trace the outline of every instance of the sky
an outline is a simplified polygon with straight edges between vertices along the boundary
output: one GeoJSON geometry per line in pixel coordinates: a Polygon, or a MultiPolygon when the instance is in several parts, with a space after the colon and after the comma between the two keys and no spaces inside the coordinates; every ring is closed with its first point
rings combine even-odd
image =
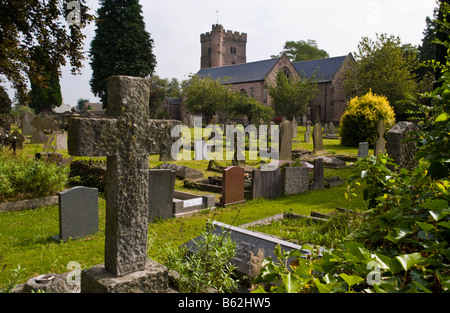
{"type": "MultiPolygon", "coordinates": [[[[264,60],[282,52],[285,41],[316,40],[320,49],[326,50],[331,57],[344,55],[355,52],[362,37],[376,38],[376,33],[384,33],[401,37],[402,42],[419,46],[423,37],[423,32],[426,26],[425,20],[427,16],[432,16],[436,4],[435,0],[319,0],[314,1],[298,0],[166,0],[162,1],[152,0],[140,0],[146,28],[155,44],[153,52],[156,56],[157,66],[154,73],[162,78],[176,78],[180,81],[187,79],[189,75],[197,72],[200,68],[200,34],[210,32],[213,24],[219,23],[227,30],[247,33],[247,62],[264,60]]],[[[62,68],[61,86],[63,102],[73,107],[79,98],[88,99],[92,102],[99,101],[91,92],[89,83],[92,73],[88,60],[84,60],[81,75],[71,75],[69,67],[62,68]]],[[[95,34],[95,23],[91,23],[84,31],[86,38],[84,42],[84,52],[89,51],[90,43],[95,34]]],[[[90,13],[95,15],[100,2],[96,0],[88,0],[87,4],[91,9],[90,13]]],[[[13,100],[13,92],[9,95],[13,100]]]]}

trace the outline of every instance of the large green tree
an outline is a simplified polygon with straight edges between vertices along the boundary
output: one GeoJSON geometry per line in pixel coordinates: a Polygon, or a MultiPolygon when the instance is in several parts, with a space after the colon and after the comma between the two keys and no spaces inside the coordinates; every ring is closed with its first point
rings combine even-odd
{"type": "Polygon", "coordinates": [[[0,114],[7,114],[11,111],[12,103],[12,102],[3,86],[0,85],[0,114]]]}
{"type": "Polygon", "coordinates": [[[229,101],[228,112],[233,116],[247,116],[249,124],[253,124],[261,119],[266,122],[271,120],[274,116],[274,110],[270,107],[265,106],[246,93],[239,91],[235,91],[230,94],[228,103],[229,101]]]}
{"type": "Polygon", "coordinates": [[[388,100],[394,109],[396,115],[400,115],[410,108],[409,104],[417,99],[416,94],[417,87],[416,76],[414,72],[417,68],[417,59],[411,49],[404,49],[409,46],[402,44],[400,38],[395,36],[384,34],[377,34],[376,41],[364,36],[358,46],[358,51],[354,53],[355,61],[354,66],[348,68],[344,75],[343,88],[349,99],[357,96],[361,96],[370,91],[376,94],[386,96],[388,100]]]}
{"type": "Polygon", "coordinates": [[[271,57],[280,57],[284,52],[292,62],[311,60],[320,59],[329,57],[329,54],[324,50],[319,48],[317,42],[314,40],[309,39],[306,41],[302,40],[298,41],[286,41],[282,51],[281,51],[279,55],[271,57]]]}
{"type": "Polygon", "coordinates": [[[114,75],[124,75],[140,77],[147,77],[153,72],[156,65],[156,60],[152,51],[154,43],[146,29],[142,13],[142,8],[138,0],[100,0],[100,7],[97,12],[98,16],[96,20],[96,33],[90,48],[91,65],[93,73],[90,82],[92,92],[101,99],[102,103],[106,108],[107,92],[107,78],[114,75]]]}
{"type": "Polygon", "coordinates": [[[86,36],[81,33],[83,29],[93,18],[89,13],[84,0],[76,0],[77,6],[71,8],[66,0],[2,0],[0,6],[0,83],[8,82],[16,91],[16,95],[19,103],[26,103],[28,78],[39,84],[44,78],[41,74],[40,65],[32,58],[33,48],[37,45],[44,47],[51,59],[51,63],[58,67],[66,65],[68,59],[74,74],[79,73],[84,58],[83,51],[83,40],[86,36]],[[65,22],[74,14],[81,18],[75,23],[65,22]]]}
{"type": "Polygon", "coordinates": [[[308,103],[316,97],[318,90],[315,73],[312,77],[307,78],[304,74],[297,78],[293,76],[287,78],[283,71],[278,71],[275,82],[266,82],[268,92],[272,100],[272,104],[276,115],[285,117],[290,120],[297,116],[300,116],[306,113],[308,103]]]}
{"type": "Polygon", "coordinates": [[[50,57],[45,49],[41,46],[38,46],[33,49],[32,57],[39,66],[40,70],[39,74],[41,79],[37,80],[30,76],[31,86],[31,90],[29,94],[30,101],[29,106],[34,109],[36,113],[45,112],[49,113],[55,107],[59,107],[62,103],[62,96],[59,78],[58,65],[53,65],[50,57]]]}

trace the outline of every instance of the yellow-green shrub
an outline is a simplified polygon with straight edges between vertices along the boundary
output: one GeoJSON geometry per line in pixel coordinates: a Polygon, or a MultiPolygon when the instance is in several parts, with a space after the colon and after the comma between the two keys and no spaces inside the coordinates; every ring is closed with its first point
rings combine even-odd
{"type": "Polygon", "coordinates": [[[368,142],[371,146],[377,139],[377,124],[380,119],[384,120],[387,129],[391,128],[395,122],[395,114],[386,97],[375,95],[371,91],[364,95],[351,99],[344,113],[341,118],[340,125],[341,144],[345,146],[357,146],[361,142],[368,142]]]}

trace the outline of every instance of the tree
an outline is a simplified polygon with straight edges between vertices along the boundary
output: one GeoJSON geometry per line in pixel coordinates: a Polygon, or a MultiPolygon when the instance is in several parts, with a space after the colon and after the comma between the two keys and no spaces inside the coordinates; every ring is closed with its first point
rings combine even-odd
{"type": "Polygon", "coordinates": [[[308,39],[307,41],[302,40],[298,41],[287,41],[284,46],[283,51],[277,56],[271,56],[277,58],[281,56],[284,52],[292,62],[311,60],[320,59],[329,57],[329,55],[326,51],[319,48],[315,40],[308,39]]]}
{"type": "Polygon", "coordinates": [[[9,82],[16,91],[16,95],[19,103],[26,103],[27,93],[27,78],[31,79],[38,85],[44,78],[41,74],[40,64],[36,63],[32,56],[34,46],[40,45],[47,51],[53,65],[58,68],[67,64],[66,58],[69,60],[73,74],[77,74],[82,66],[82,62],[85,58],[83,54],[83,40],[85,36],[81,32],[93,18],[87,11],[86,0],[77,0],[81,10],[67,8],[67,1],[59,0],[2,0],[0,7],[0,82],[9,82]],[[80,17],[79,23],[69,25],[60,21],[69,17],[72,13],[79,13],[80,17]]]}
{"type": "Polygon", "coordinates": [[[232,93],[227,85],[223,85],[220,78],[215,80],[210,77],[201,77],[198,75],[191,75],[189,80],[184,83],[183,93],[186,98],[184,104],[188,111],[194,114],[201,114],[206,120],[207,125],[214,114],[219,111],[223,111],[227,109],[228,100],[231,100],[231,95],[232,93]]]}
{"type": "Polygon", "coordinates": [[[8,114],[11,110],[12,102],[3,86],[0,86],[0,114],[8,114]]]}
{"type": "Polygon", "coordinates": [[[283,116],[291,121],[296,116],[302,115],[306,112],[308,103],[316,97],[318,90],[316,79],[316,74],[309,78],[302,74],[301,74],[299,79],[293,76],[288,78],[282,71],[278,71],[276,79],[274,83],[266,82],[266,87],[271,98],[276,115],[283,116]]]}
{"type": "Polygon", "coordinates": [[[62,103],[62,97],[58,69],[57,65],[53,65],[50,57],[45,49],[41,46],[35,46],[32,53],[32,58],[39,66],[41,79],[37,80],[33,77],[30,77],[31,85],[31,90],[29,94],[30,101],[29,106],[34,109],[36,113],[45,112],[51,112],[52,108],[60,106],[62,103]]]}
{"type": "Polygon", "coordinates": [[[355,60],[355,64],[344,73],[344,81],[343,83],[344,91],[349,98],[363,95],[371,91],[376,94],[386,96],[393,108],[397,116],[403,113],[410,108],[409,104],[416,100],[416,78],[413,72],[417,67],[417,63],[416,56],[412,53],[410,49],[403,49],[409,45],[402,45],[400,38],[383,34],[377,34],[377,39],[374,41],[367,37],[363,37],[358,46],[358,52],[354,52],[355,60]]]}
{"type": "MultiPolygon", "coordinates": [[[[450,0],[439,0],[439,10],[436,22],[437,23],[436,34],[436,39],[438,43],[444,43],[448,38],[448,34],[450,30],[450,16],[449,14],[450,0]]],[[[444,45],[438,44],[436,47],[436,51],[435,60],[440,64],[445,65],[447,61],[448,55],[448,51],[444,45]]],[[[439,66],[436,70],[436,81],[441,77],[442,70],[439,66]]],[[[436,87],[440,86],[440,82],[436,82],[436,87]]]]}
{"type": "Polygon", "coordinates": [[[142,14],[142,8],[138,0],[100,0],[101,5],[97,12],[98,16],[96,23],[96,27],[95,36],[91,43],[91,47],[89,52],[91,59],[91,65],[93,73],[90,82],[92,92],[101,99],[104,107],[106,107],[107,95],[107,78],[114,75],[124,75],[140,77],[147,77],[153,72],[156,65],[156,60],[152,51],[154,42],[149,33],[145,29],[145,25],[142,14]]]}
{"type": "Polygon", "coordinates": [[[231,102],[228,111],[231,115],[236,116],[247,116],[249,124],[256,123],[254,122],[261,119],[267,121],[271,120],[274,116],[274,111],[272,108],[264,106],[264,105],[257,101],[252,97],[247,94],[240,91],[236,91],[231,93],[229,102],[231,102]]]}

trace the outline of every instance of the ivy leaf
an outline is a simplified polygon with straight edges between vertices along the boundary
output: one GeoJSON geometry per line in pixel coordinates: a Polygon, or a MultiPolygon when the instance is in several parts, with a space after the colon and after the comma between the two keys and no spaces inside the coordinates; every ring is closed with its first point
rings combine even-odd
{"type": "Polygon", "coordinates": [[[438,221],[450,213],[449,208],[449,206],[447,200],[441,199],[435,199],[431,201],[428,201],[422,205],[424,208],[428,209],[430,214],[435,221],[438,221]]]}
{"type": "Polygon", "coordinates": [[[431,224],[423,222],[416,222],[416,223],[421,229],[427,233],[430,232],[430,231],[435,229],[435,226],[431,224]]]}
{"type": "Polygon", "coordinates": [[[354,285],[364,281],[364,279],[360,277],[355,275],[351,275],[351,276],[344,273],[342,273],[339,275],[349,286],[349,288],[354,285]]]}
{"type": "Polygon", "coordinates": [[[291,273],[286,274],[280,275],[282,279],[283,283],[283,285],[287,293],[292,293],[297,292],[297,290],[300,286],[301,285],[301,281],[297,279],[294,275],[291,275],[291,273]]]}
{"type": "Polygon", "coordinates": [[[396,259],[385,256],[375,252],[374,256],[376,260],[379,264],[381,269],[387,270],[391,272],[393,274],[395,274],[401,271],[402,267],[400,263],[396,259]]]}
{"type": "Polygon", "coordinates": [[[414,265],[418,263],[422,260],[422,255],[421,257],[420,253],[413,253],[411,254],[406,254],[400,255],[395,257],[400,263],[405,271],[406,271],[414,265]]]}
{"type": "Polygon", "coordinates": [[[444,113],[440,114],[436,119],[435,122],[442,122],[447,121],[450,117],[450,115],[446,113],[444,113]]]}
{"type": "Polygon", "coordinates": [[[314,278],[314,282],[316,287],[320,293],[331,293],[331,291],[326,285],[321,283],[319,280],[319,279],[316,278],[315,280],[314,278]]]}

